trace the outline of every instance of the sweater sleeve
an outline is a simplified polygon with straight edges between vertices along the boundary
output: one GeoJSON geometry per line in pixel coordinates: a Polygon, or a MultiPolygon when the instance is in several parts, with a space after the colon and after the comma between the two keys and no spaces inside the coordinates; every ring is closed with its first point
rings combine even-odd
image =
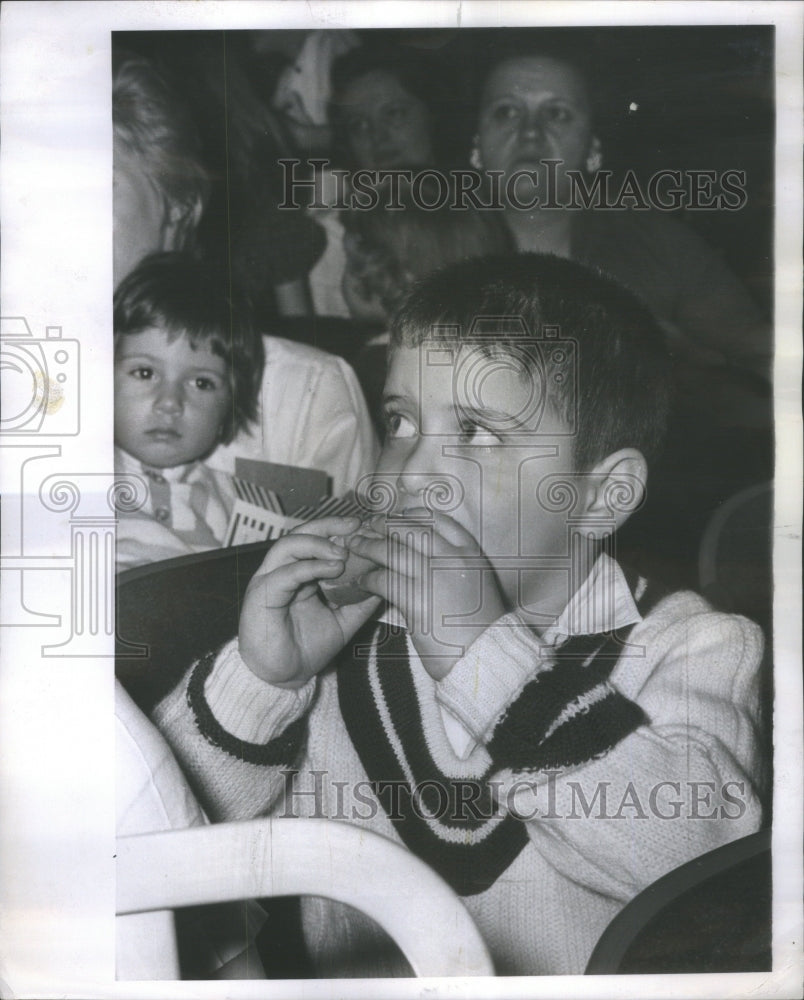
{"type": "Polygon", "coordinates": [[[282,689],[261,681],[251,673],[238,654],[237,641],[233,639],[216,656],[211,654],[194,664],[177,687],[155,707],[154,720],[174,752],[198,798],[213,821],[249,819],[267,813],[284,789],[283,772],[295,764],[303,752],[306,736],[306,714],[315,694],[315,678],[297,690],[282,689]]]}
{"type": "Polygon", "coordinates": [[[623,902],[669,870],[713,848],[758,829],[761,819],[758,790],[763,766],[758,730],[761,630],[745,619],[713,612],[693,594],[669,597],[631,633],[610,677],[577,661],[552,660],[527,629],[487,630],[440,685],[438,698],[485,746],[492,759],[501,806],[525,821],[533,844],[557,870],[592,889],[623,902]],[[486,663],[493,664],[493,681],[484,678],[486,663]]]}

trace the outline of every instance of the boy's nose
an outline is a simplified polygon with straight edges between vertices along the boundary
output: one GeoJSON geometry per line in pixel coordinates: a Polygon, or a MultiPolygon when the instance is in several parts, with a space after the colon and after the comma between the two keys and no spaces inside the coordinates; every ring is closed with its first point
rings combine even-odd
{"type": "Polygon", "coordinates": [[[427,442],[420,442],[408,454],[405,460],[397,471],[395,487],[397,495],[397,508],[401,510],[406,508],[423,505],[427,496],[440,480],[444,479],[443,471],[444,465],[443,457],[438,455],[439,450],[426,447],[427,442]]]}
{"type": "Polygon", "coordinates": [[[433,476],[420,473],[414,473],[403,471],[397,477],[395,485],[396,493],[396,500],[395,507],[399,512],[415,507],[427,506],[426,499],[427,493],[433,482],[433,476]]]}

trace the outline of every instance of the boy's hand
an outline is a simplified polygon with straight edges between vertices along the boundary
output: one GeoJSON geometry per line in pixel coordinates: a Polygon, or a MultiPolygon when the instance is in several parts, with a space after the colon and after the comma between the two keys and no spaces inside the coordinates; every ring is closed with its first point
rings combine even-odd
{"type": "Polygon", "coordinates": [[[395,606],[403,615],[415,647],[428,673],[437,680],[443,678],[471,644],[486,628],[505,613],[504,603],[494,571],[473,536],[446,514],[421,511],[425,516],[420,524],[413,520],[418,511],[411,511],[411,521],[397,522],[399,538],[375,539],[357,536],[349,541],[350,550],[377,563],[379,567],[360,577],[360,585],[395,606]],[[448,622],[451,616],[468,619],[464,621],[448,622]],[[438,562],[433,568],[431,558],[436,557],[438,562]]]}
{"type": "Polygon", "coordinates": [[[239,648],[241,657],[254,674],[269,683],[288,688],[300,687],[325,667],[381,603],[377,596],[357,604],[333,609],[322,600],[317,584],[319,580],[335,578],[343,572],[346,552],[343,547],[329,540],[330,536],[346,536],[360,525],[357,518],[334,517],[307,523],[277,541],[271,549],[247,588],[239,624],[239,648]]]}

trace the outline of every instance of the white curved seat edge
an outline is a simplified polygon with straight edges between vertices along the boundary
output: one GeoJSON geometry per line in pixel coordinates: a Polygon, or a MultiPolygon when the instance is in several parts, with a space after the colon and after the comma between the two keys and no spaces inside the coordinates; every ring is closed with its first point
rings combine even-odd
{"type": "Polygon", "coordinates": [[[352,905],[375,920],[397,943],[417,976],[489,976],[495,974],[487,947],[462,901],[440,876],[405,848],[383,836],[346,823],[325,819],[282,818],[220,824],[117,838],[117,911],[119,915],[263,897],[293,895],[325,897],[352,905]]]}

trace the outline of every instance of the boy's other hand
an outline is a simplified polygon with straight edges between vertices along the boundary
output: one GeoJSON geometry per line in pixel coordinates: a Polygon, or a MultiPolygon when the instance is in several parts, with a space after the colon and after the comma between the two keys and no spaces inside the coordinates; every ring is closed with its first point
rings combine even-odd
{"type": "Polygon", "coordinates": [[[437,680],[442,679],[476,638],[506,611],[495,573],[476,540],[467,530],[447,515],[422,509],[421,529],[417,530],[416,511],[405,511],[412,519],[399,525],[399,531],[380,539],[356,536],[348,541],[350,550],[377,563],[379,567],[366,573],[359,580],[363,588],[383,598],[403,615],[414,645],[428,673],[437,680]]]}
{"type": "Polygon", "coordinates": [[[335,578],[344,571],[346,550],[329,538],[347,536],[359,526],[358,518],[332,517],[304,524],[275,543],[247,588],[239,623],[239,648],[241,657],[254,674],[269,683],[288,688],[300,687],[327,665],[357,630],[381,604],[379,597],[371,597],[361,603],[333,609],[322,599],[318,587],[318,580],[335,578]]]}

